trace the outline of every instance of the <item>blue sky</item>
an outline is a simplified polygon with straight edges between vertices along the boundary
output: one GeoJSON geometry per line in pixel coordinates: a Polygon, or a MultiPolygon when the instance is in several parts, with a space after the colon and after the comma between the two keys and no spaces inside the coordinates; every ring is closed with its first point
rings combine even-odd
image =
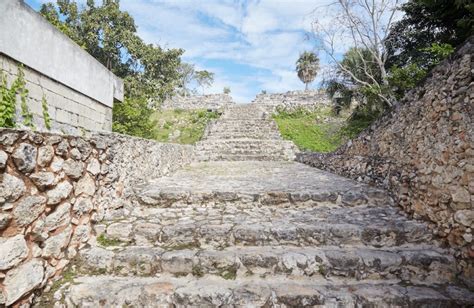
{"type": "MultiPolygon", "coordinates": [[[[205,69],[215,73],[215,83],[204,93],[222,93],[223,87],[228,86],[235,101],[240,102],[249,102],[262,90],[269,92],[285,92],[289,90],[303,89],[304,85],[297,77],[294,66],[300,52],[314,49],[314,42],[306,38],[311,29],[311,23],[314,17],[312,12],[315,7],[328,1],[306,0],[121,0],[121,7],[133,16],[138,27],[139,34],[146,42],[158,44],[163,47],[186,49],[182,60],[195,64],[198,69],[205,69]]],[[[45,0],[26,0],[36,10],[45,0]]],[[[317,87],[319,78],[311,87],[317,87]]],[[[78,0],[80,4],[86,0],[78,0]]]]}

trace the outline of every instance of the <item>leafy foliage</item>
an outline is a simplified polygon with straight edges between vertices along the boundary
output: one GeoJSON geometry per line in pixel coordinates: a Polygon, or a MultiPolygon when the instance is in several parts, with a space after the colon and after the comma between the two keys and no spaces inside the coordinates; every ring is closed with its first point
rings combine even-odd
{"type": "Polygon", "coordinates": [[[16,109],[17,95],[20,95],[20,103],[21,115],[23,119],[23,124],[28,127],[34,128],[33,120],[33,116],[28,107],[27,100],[28,91],[26,88],[26,83],[24,79],[24,73],[21,65],[18,69],[18,75],[9,88],[6,76],[1,71],[0,74],[0,127],[9,127],[11,128],[16,127],[17,122],[16,117],[16,109]]]}
{"type": "Polygon", "coordinates": [[[207,87],[211,86],[214,80],[214,73],[210,72],[206,70],[202,70],[204,71],[196,71],[195,74],[195,79],[199,86],[201,86],[204,93],[204,88],[207,87]]]}
{"type": "Polygon", "coordinates": [[[12,128],[16,126],[16,118],[15,114],[16,110],[16,97],[18,89],[18,85],[17,82],[13,82],[12,86],[8,88],[7,80],[6,76],[1,72],[0,73],[1,82],[0,89],[0,127],[7,127],[12,128]]]}
{"type": "Polygon", "coordinates": [[[143,97],[132,98],[128,97],[121,103],[113,105],[113,131],[120,133],[133,135],[134,136],[151,139],[155,138],[157,133],[156,130],[156,121],[153,121],[150,117],[154,110],[149,105],[147,100],[143,97]]]}
{"type": "Polygon", "coordinates": [[[464,41],[473,33],[474,19],[474,5],[472,1],[466,0],[411,0],[403,4],[401,8],[404,13],[403,18],[394,25],[391,30],[390,35],[386,42],[388,49],[388,58],[387,67],[391,67],[394,65],[401,67],[414,63],[427,70],[436,62],[439,52],[430,53],[427,49],[436,44],[441,47],[445,44],[456,46],[464,41]]]}
{"type": "Polygon", "coordinates": [[[230,87],[224,87],[223,89],[223,93],[226,94],[230,94],[231,92],[231,91],[230,87]]]}
{"type": "Polygon", "coordinates": [[[116,104],[114,111],[114,119],[113,128],[118,132],[148,138],[154,136],[154,123],[150,120],[151,108],[157,106],[167,97],[173,94],[180,81],[181,76],[178,69],[181,64],[182,49],[163,49],[159,46],[145,43],[138,35],[135,23],[131,15],[121,10],[118,0],[103,0],[101,5],[96,5],[93,0],[88,0],[83,8],[79,9],[77,3],[71,0],[57,0],[56,4],[50,3],[43,4],[40,11],[43,16],[61,31],[68,36],[115,74],[124,79],[126,99],[122,106],[116,104]]]}
{"type": "Polygon", "coordinates": [[[178,68],[181,64],[180,57],[184,51],[180,49],[174,49],[164,50],[158,46],[144,43],[137,33],[137,29],[132,16],[127,12],[121,11],[118,0],[103,0],[102,5],[96,6],[94,1],[89,0],[83,9],[79,10],[76,2],[69,0],[57,0],[57,4],[49,3],[43,4],[40,11],[45,18],[82,47],[115,74],[125,80],[126,92],[128,96],[144,96],[157,104],[173,92],[178,83],[179,77],[178,68]]]}
{"type": "Polygon", "coordinates": [[[42,101],[42,108],[43,120],[46,128],[49,130],[51,129],[51,119],[49,114],[47,101],[45,96],[43,94],[42,101]]]}
{"type": "Polygon", "coordinates": [[[320,61],[318,57],[314,52],[304,51],[299,57],[296,63],[296,70],[299,78],[305,85],[305,89],[307,90],[309,84],[316,78],[319,67],[319,63],[320,61]]]}
{"type": "Polygon", "coordinates": [[[28,89],[26,89],[26,82],[24,78],[24,73],[22,68],[21,65],[18,69],[18,76],[16,80],[17,85],[16,85],[18,89],[17,92],[20,96],[20,101],[21,115],[23,119],[23,124],[28,127],[32,128],[34,127],[33,120],[33,115],[30,111],[27,104],[28,89]]]}

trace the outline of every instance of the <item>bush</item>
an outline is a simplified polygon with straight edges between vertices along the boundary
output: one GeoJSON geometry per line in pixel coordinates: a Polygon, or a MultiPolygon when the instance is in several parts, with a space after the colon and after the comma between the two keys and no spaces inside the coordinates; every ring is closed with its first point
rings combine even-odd
{"type": "Polygon", "coordinates": [[[156,127],[156,121],[152,120],[151,117],[153,110],[149,107],[146,99],[142,97],[143,98],[127,98],[121,103],[114,104],[113,109],[113,131],[116,132],[149,139],[153,139],[157,136],[156,127]]]}

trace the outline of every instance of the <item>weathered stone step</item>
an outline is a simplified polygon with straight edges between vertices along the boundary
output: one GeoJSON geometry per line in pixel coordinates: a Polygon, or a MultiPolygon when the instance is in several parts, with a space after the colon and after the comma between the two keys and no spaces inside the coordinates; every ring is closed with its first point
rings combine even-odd
{"type": "Polygon", "coordinates": [[[264,205],[278,205],[283,207],[288,205],[312,207],[329,204],[348,206],[371,205],[377,205],[382,207],[393,203],[390,197],[375,189],[365,190],[355,186],[353,190],[342,189],[340,190],[336,187],[332,190],[304,190],[304,188],[300,191],[271,191],[267,192],[258,190],[238,191],[234,191],[230,188],[221,187],[217,186],[208,190],[204,187],[199,185],[190,186],[181,190],[173,183],[163,181],[159,181],[146,186],[137,196],[142,204],[151,206],[166,207],[174,206],[181,207],[188,205],[207,205],[226,206],[233,203],[245,204],[254,207],[264,205]]]}
{"type": "Polygon", "coordinates": [[[385,191],[345,178],[301,164],[292,162],[260,162],[246,161],[244,162],[218,162],[194,163],[170,176],[159,178],[137,191],[137,196],[144,204],[165,207],[176,205],[186,207],[190,205],[220,204],[225,207],[232,203],[253,206],[268,205],[317,206],[323,204],[339,204],[349,206],[363,205],[367,204],[381,206],[394,204],[391,199],[385,191]]]}
{"type": "Polygon", "coordinates": [[[277,132],[267,132],[260,130],[256,130],[255,132],[243,131],[213,131],[209,132],[213,139],[241,139],[245,138],[254,139],[263,139],[267,140],[276,139],[281,140],[281,135],[277,132]]]}
{"type": "Polygon", "coordinates": [[[58,290],[53,298],[59,303],[64,303],[65,307],[190,307],[244,306],[269,307],[294,307],[313,306],[336,307],[471,307],[474,303],[474,294],[465,289],[448,285],[419,286],[415,285],[403,285],[388,281],[384,283],[335,281],[310,279],[294,281],[282,277],[271,281],[253,278],[233,280],[227,280],[217,277],[205,277],[196,279],[191,276],[178,278],[168,276],[150,277],[80,276],[58,290]]]}
{"type": "Polygon", "coordinates": [[[307,247],[301,248],[288,246],[276,247],[230,247],[223,250],[214,250],[188,249],[168,251],[160,248],[127,246],[118,248],[108,249],[100,247],[91,247],[80,252],[79,259],[79,273],[105,273],[119,275],[128,275],[153,276],[159,273],[166,273],[178,276],[191,274],[196,277],[200,277],[204,275],[216,275],[228,279],[232,279],[248,277],[253,275],[271,280],[273,275],[282,275],[290,277],[347,277],[359,280],[370,279],[397,279],[406,283],[430,284],[453,282],[456,271],[455,259],[442,250],[429,247],[386,249],[370,249],[363,247],[347,247],[343,249],[336,247],[328,247],[316,248],[307,247]]]}
{"type": "Polygon", "coordinates": [[[172,249],[187,247],[210,247],[220,249],[237,245],[246,246],[349,246],[392,247],[410,244],[430,243],[432,236],[426,224],[409,220],[390,207],[378,207],[368,208],[360,207],[348,208],[326,207],[289,209],[273,207],[238,209],[231,206],[222,206],[221,208],[195,207],[188,206],[188,208],[156,208],[136,210],[128,214],[130,218],[112,222],[105,226],[97,226],[98,232],[104,232],[106,238],[119,240],[137,245],[146,245],[172,249]]]}
{"type": "Polygon", "coordinates": [[[288,161],[293,159],[286,156],[272,154],[272,155],[247,154],[243,155],[239,154],[222,154],[218,153],[214,154],[212,153],[201,153],[196,156],[196,161],[200,161],[204,162],[209,161],[288,161]]]}

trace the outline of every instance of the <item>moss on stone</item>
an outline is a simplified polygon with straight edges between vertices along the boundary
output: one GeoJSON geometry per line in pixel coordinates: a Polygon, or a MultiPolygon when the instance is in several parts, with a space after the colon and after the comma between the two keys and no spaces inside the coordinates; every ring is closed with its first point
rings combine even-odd
{"type": "Polygon", "coordinates": [[[123,242],[117,239],[113,239],[109,238],[104,234],[102,234],[97,237],[97,243],[102,246],[105,247],[114,246],[118,246],[122,244],[123,244],[123,242]]]}

